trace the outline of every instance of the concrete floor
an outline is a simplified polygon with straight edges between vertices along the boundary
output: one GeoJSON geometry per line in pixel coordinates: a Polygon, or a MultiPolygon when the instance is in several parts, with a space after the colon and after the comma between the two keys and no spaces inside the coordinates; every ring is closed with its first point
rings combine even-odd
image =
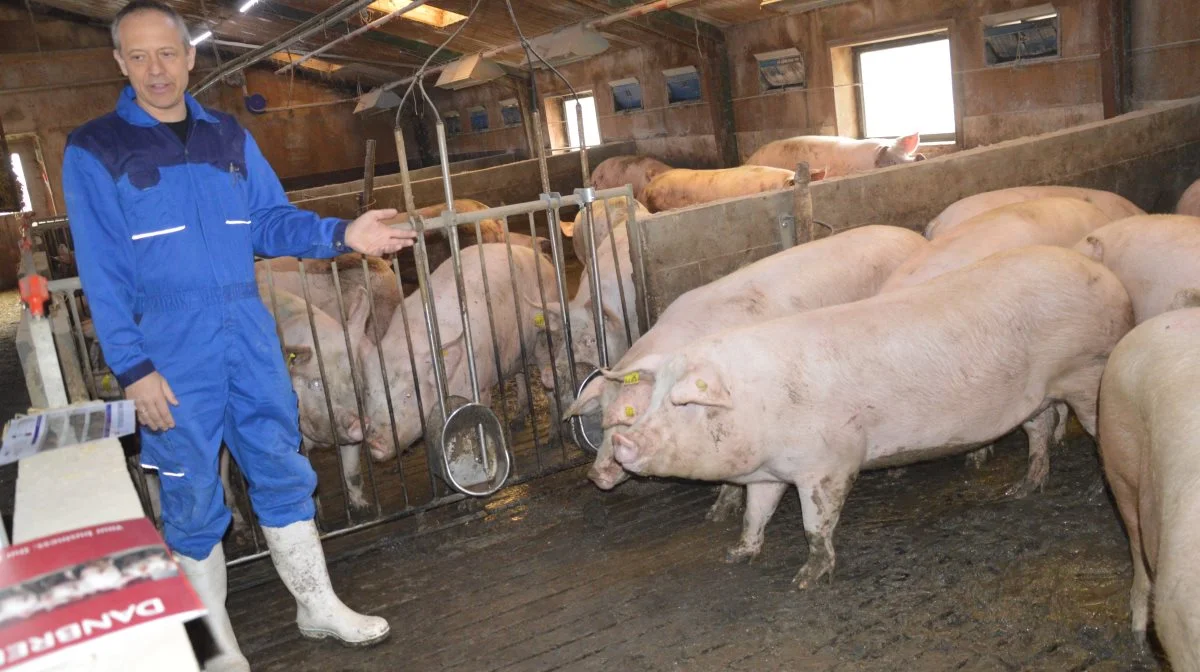
{"type": "MultiPolygon", "coordinates": [[[[977,473],[955,457],[894,472],[865,472],[852,493],[836,536],[838,563],[835,580],[800,593],[790,583],[805,555],[798,503],[789,496],[768,529],[764,555],[751,565],[726,565],[721,557],[738,535],[738,523],[711,524],[703,517],[716,492],[712,486],[660,481],[629,482],[610,493],[599,492],[576,469],[537,481],[514,495],[501,496],[458,525],[431,525],[428,533],[386,538],[373,549],[331,564],[334,582],[347,604],[391,619],[393,636],[379,647],[358,651],[300,639],[292,623],[293,604],[278,581],[268,580],[230,595],[233,622],[255,670],[449,670],[547,672],[554,670],[950,670],[1164,670],[1153,656],[1139,656],[1130,633],[1127,606],[1130,566],[1124,534],[1109,499],[1086,496],[1101,475],[1091,440],[1077,434],[1056,452],[1048,491],[1017,501],[1002,494],[1024,471],[1023,437],[1003,440],[991,462],[977,473]]],[[[245,573],[265,572],[262,566],[233,570],[234,583],[245,573]]]]}

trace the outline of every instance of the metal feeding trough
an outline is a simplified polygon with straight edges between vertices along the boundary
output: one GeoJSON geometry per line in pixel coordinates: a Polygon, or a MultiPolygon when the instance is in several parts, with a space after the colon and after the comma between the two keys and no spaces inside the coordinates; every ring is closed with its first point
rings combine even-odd
{"type": "Polygon", "coordinates": [[[434,463],[439,476],[457,491],[472,496],[488,496],[500,489],[508,478],[511,467],[511,458],[507,448],[503,429],[498,418],[490,408],[460,396],[449,396],[445,401],[448,416],[443,420],[438,405],[434,405],[433,414],[428,423],[427,443],[436,454],[434,463]]]}
{"type": "MultiPolygon", "coordinates": [[[[604,433],[601,424],[601,416],[597,413],[587,415],[575,415],[570,420],[570,426],[573,439],[578,446],[593,453],[597,453],[603,438],[604,433]]],[[[601,369],[594,369],[582,379],[576,391],[576,399],[580,396],[585,388],[594,380],[602,375],[601,369]]]]}

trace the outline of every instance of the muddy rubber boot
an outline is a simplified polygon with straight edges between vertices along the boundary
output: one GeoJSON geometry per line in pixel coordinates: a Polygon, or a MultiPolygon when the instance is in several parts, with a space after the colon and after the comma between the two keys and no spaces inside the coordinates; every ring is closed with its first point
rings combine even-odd
{"type": "Polygon", "coordinates": [[[203,672],[250,672],[249,664],[239,647],[226,608],[227,586],[225,556],[221,545],[217,543],[206,559],[198,561],[181,555],[176,556],[181,567],[209,613],[204,619],[217,648],[217,655],[203,662],[203,672]]]}
{"type": "Polygon", "coordinates": [[[370,646],[382,641],[390,634],[389,624],[383,618],[359,614],[350,609],[336,596],[331,585],[322,548],[314,522],[310,520],[299,522],[280,528],[262,527],[273,562],[283,582],[297,601],[297,623],[302,637],[315,640],[332,638],[347,646],[356,647],[370,646]]]}

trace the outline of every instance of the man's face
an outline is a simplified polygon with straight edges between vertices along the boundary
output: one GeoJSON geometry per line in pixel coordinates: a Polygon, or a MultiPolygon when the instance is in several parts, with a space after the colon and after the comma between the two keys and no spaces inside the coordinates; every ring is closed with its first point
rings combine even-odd
{"type": "Polygon", "coordinates": [[[187,115],[183,96],[188,84],[188,74],[195,62],[195,49],[185,42],[177,27],[168,16],[158,11],[149,10],[133,13],[122,20],[119,27],[120,49],[113,52],[122,71],[129,79],[136,93],[138,104],[157,120],[167,122],[183,120],[187,115]]]}

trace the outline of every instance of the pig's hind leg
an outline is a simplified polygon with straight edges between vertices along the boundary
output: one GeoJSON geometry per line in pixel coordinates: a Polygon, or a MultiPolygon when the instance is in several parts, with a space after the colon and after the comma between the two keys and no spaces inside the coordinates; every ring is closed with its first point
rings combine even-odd
{"type": "MultiPolygon", "coordinates": [[[[765,526],[773,515],[789,484],[778,482],[755,482],[746,485],[746,501],[741,538],[738,544],[727,551],[725,561],[730,564],[752,559],[758,555],[761,550],[765,526]]],[[[735,488],[738,486],[723,486],[735,488]]]]}
{"type": "Polygon", "coordinates": [[[1057,404],[1051,404],[1021,425],[1028,437],[1028,469],[1024,479],[1008,490],[1006,495],[1020,499],[1044,488],[1049,472],[1049,450],[1058,422],[1057,404]]]}
{"type": "Polygon", "coordinates": [[[800,498],[804,527],[808,542],[808,559],[793,580],[799,590],[807,589],[823,576],[829,574],[831,578],[835,565],[835,554],[832,541],[833,533],[839,520],[842,507],[857,475],[857,465],[845,465],[839,470],[825,472],[823,476],[811,475],[796,483],[800,498]]]}
{"type": "Polygon", "coordinates": [[[706,519],[712,522],[723,522],[731,516],[741,511],[745,501],[745,491],[743,487],[735,484],[722,484],[718,496],[706,515],[706,519]]]}

